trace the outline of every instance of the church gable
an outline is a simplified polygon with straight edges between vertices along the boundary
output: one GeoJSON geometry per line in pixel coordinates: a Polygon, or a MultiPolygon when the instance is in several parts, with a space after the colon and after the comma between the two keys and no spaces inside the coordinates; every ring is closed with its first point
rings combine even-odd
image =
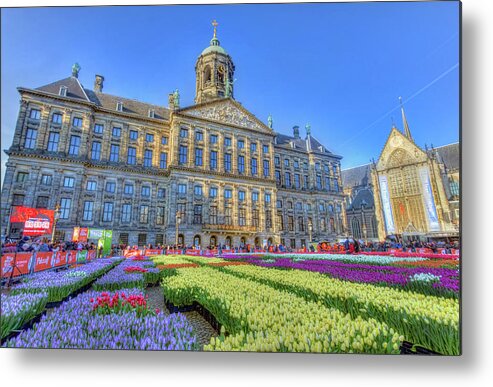
{"type": "Polygon", "coordinates": [[[391,132],[380,155],[377,165],[377,170],[383,170],[389,168],[423,162],[427,161],[427,156],[425,152],[419,148],[416,144],[394,127],[391,132]]]}
{"type": "Polygon", "coordinates": [[[244,108],[237,102],[229,98],[227,98],[185,108],[178,110],[178,113],[183,115],[207,119],[223,124],[229,124],[250,129],[257,130],[266,134],[273,134],[272,129],[268,127],[259,120],[251,113],[244,108]]]}

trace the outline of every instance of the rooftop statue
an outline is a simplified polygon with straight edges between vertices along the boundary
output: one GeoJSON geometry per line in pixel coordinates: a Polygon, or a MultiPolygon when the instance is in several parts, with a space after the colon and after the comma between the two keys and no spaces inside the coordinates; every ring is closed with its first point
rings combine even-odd
{"type": "Polygon", "coordinates": [[[271,114],[269,114],[268,119],[268,124],[269,128],[271,128],[272,130],[273,126],[273,119],[271,114]]]}
{"type": "Polygon", "coordinates": [[[72,76],[76,77],[77,79],[78,77],[78,75],[81,68],[79,64],[78,63],[74,63],[72,67],[72,76]]]}
{"type": "Polygon", "coordinates": [[[174,102],[175,107],[178,108],[179,106],[180,98],[179,91],[180,90],[176,89],[173,94],[174,102]]]}

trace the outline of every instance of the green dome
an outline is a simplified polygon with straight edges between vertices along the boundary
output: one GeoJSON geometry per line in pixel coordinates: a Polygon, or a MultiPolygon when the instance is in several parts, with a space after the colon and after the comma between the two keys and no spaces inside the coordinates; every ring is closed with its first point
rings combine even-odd
{"type": "Polygon", "coordinates": [[[210,42],[210,46],[206,48],[202,51],[201,55],[203,55],[214,52],[219,53],[226,55],[227,55],[226,51],[220,45],[220,43],[218,39],[217,38],[213,38],[210,42]]]}

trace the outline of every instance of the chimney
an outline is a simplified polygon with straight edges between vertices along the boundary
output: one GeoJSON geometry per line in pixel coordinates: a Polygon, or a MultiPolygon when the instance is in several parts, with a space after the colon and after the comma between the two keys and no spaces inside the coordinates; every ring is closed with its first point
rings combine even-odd
{"type": "Polygon", "coordinates": [[[171,94],[168,94],[168,105],[169,109],[173,111],[174,110],[175,110],[174,96],[173,93],[169,93],[171,94]]]}
{"type": "Polygon", "coordinates": [[[95,92],[99,92],[101,93],[103,89],[104,76],[100,75],[95,75],[94,90],[95,92]]]}
{"type": "Polygon", "coordinates": [[[299,126],[294,126],[293,129],[293,134],[294,138],[299,139],[300,137],[299,130],[299,126]]]}

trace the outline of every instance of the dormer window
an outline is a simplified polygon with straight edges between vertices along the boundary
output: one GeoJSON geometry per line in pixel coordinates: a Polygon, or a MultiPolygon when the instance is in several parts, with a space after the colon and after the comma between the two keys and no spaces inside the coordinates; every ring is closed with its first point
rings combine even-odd
{"type": "Polygon", "coordinates": [[[119,101],[120,102],[117,102],[116,106],[116,110],[120,112],[124,111],[123,110],[123,103],[119,101]]]}
{"type": "Polygon", "coordinates": [[[148,117],[153,118],[155,117],[155,110],[153,109],[149,109],[148,113],[148,117]]]}
{"type": "Polygon", "coordinates": [[[65,86],[61,86],[59,90],[59,95],[62,96],[66,97],[67,95],[67,89],[69,89],[65,86]]]}

